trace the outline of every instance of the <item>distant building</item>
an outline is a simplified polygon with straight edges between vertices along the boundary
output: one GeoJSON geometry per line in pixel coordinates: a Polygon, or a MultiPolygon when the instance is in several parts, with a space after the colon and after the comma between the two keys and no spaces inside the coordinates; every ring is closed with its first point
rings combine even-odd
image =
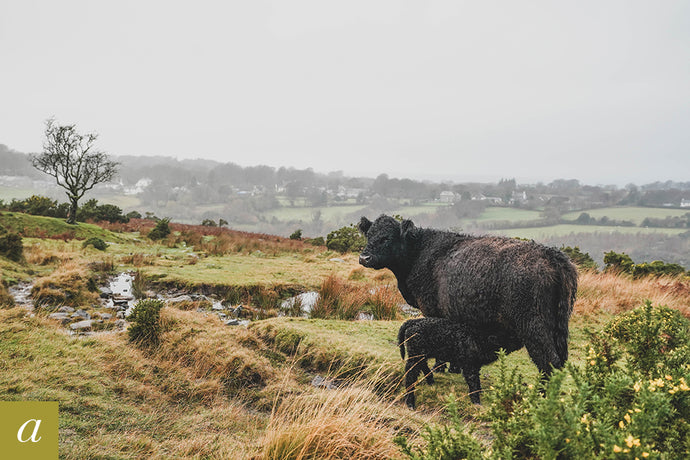
{"type": "Polygon", "coordinates": [[[444,191],[440,193],[440,201],[444,203],[453,203],[458,200],[459,200],[459,197],[454,192],[450,191],[444,191]]]}
{"type": "Polygon", "coordinates": [[[682,199],[680,204],[680,208],[681,207],[685,208],[690,207],[690,200],[682,199]]]}

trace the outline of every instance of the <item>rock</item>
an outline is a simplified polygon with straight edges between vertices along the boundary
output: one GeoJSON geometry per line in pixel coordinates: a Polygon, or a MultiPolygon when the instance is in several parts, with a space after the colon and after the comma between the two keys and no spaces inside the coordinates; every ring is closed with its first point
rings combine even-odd
{"type": "Polygon", "coordinates": [[[125,317],[125,311],[127,310],[121,310],[116,313],[116,317],[120,319],[124,319],[125,317]]]}
{"type": "Polygon", "coordinates": [[[226,322],[225,321],[225,325],[230,326],[238,326],[240,325],[240,321],[237,319],[232,319],[226,322]]]}
{"type": "Polygon", "coordinates": [[[101,319],[106,321],[112,319],[112,314],[106,313],[99,313],[101,319]]]}
{"type": "Polygon", "coordinates": [[[83,309],[79,309],[81,310],[78,310],[71,315],[72,318],[82,318],[86,320],[90,320],[91,318],[90,314],[84,310],[83,309]]]}
{"type": "Polygon", "coordinates": [[[243,310],[243,306],[241,305],[239,305],[239,306],[232,311],[232,312],[234,316],[239,317],[241,314],[243,310]]]}
{"type": "Polygon", "coordinates": [[[225,307],[220,303],[214,303],[212,307],[212,310],[215,311],[221,311],[225,310],[225,307]]]}
{"type": "Polygon", "coordinates": [[[117,319],[114,324],[117,329],[122,330],[127,326],[127,322],[123,319],[117,319]]]}
{"type": "Polygon", "coordinates": [[[330,258],[332,259],[328,259],[332,262],[341,263],[345,263],[345,260],[341,258],[330,258]]]}
{"type": "Polygon", "coordinates": [[[192,297],[189,295],[184,294],[186,295],[179,295],[179,296],[168,299],[169,304],[170,303],[189,302],[193,301],[192,297]]]}
{"type": "Polygon", "coordinates": [[[63,306],[58,309],[58,312],[63,313],[71,313],[75,312],[75,309],[73,307],[67,306],[63,306]]]}
{"type": "Polygon", "coordinates": [[[344,385],[343,381],[335,379],[327,379],[317,375],[312,379],[311,386],[329,389],[336,389],[344,385]]]}
{"type": "Polygon", "coordinates": [[[113,291],[110,288],[106,287],[100,287],[99,289],[100,293],[100,297],[105,299],[109,298],[113,295],[113,291]]]}
{"type": "Polygon", "coordinates": [[[50,319],[61,321],[62,325],[68,324],[71,320],[68,313],[63,312],[59,312],[57,313],[53,313],[47,316],[50,319]]]}
{"type": "Polygon", "coordinates": [[[77,331],[81,331],[89,329],[91,329],[93,321],[91,320],[84,320],[82,321],[81,321],[70,324],[70,328],[73,330],[77,331]]]}

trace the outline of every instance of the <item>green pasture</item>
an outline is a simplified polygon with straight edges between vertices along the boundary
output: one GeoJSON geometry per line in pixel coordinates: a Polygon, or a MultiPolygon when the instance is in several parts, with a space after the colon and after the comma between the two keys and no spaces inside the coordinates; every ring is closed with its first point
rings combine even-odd
{"type": "Polygon", "coordinates": [[[573,234],[583,233],[604,234],[650,234],[677,235],[688,230],[685,229],[645,228],[637,227],[599,226],[582,225],[561,224],[547,227],[521,228],[491,231],[487,233],[497,234],[511,237],[515,237],[539,240],[555,237],[566,236],[573,234]]]}
{"type": "Polygon", "coordinates": [[[477,218],[467,220],[475,221],[479,223],[483,223],[491,221],[525,221],[538,220],[540,217],[540,212],[538,211],[520,209],[516,208],[502,207],[487,207],[483,213],[477,218]]]}
{"type": "Polygon", "coordinates": [[[646,217],[653,218],[662,219],[669,216],[675,217],[682,216],[690,211],[690,209],[660,208],[636,207],[610,207],[608,208],[602,208],[572,212],[561,216],[567,220],[575,220],[580,214],[584,212],[588,213],[591,217],[599,219],[606,216],[611,219],[620,220],[627,220],[633,222],[639,226],[646,217]]]}
{"type": "Polygon", "coordinates": [[[31,196],[40,194],[39,190],[28,188],[19,188],[3,186],[0,186],[0,200],[9,201],[13,199],[17,199],[19,200],[27,198],[31,196]]]}

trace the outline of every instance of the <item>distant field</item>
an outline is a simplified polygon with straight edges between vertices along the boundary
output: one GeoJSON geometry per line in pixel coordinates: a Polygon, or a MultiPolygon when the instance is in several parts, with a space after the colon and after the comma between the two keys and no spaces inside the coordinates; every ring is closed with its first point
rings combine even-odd
{"type": "Polygon", "coordinates": [[[0,199],[3,200],[10,201],[13,199],[24,199],[36,194],[41,194],[36,190],[32,189],[28,189],[16,188],[12,187],[0,186],[0,199]]]}
{"type": "Polygon", "coordinates": [[[631,227],[601,226],[575,225],[563,224],[547,227],[523,228],[492,231],[490,233],[498,234],[513,237],[525,238],[539,240],[551,237],[565,236],[578,233],[593,233],[610,234],[614,233],[631,234],[648,234],[652,233],[670,235],[676,235],[688,231],[685,229],[672,229],[631,227]]]}
{"type": "Polygon", "coordinates": [[[488,207],[477,219],[468,219],[479,223],[490,221],[521,221],[536,220],[540,218],[540,212],[538,211],[526,210],[513,208],[495,207],[488,207]]]}
{"type": "Polygon", "coordinates": [[[311,221],[314,215],[317,211],[321,211],[321,219],[326,221],[344,217],[346,215],[359,211],[365,207],[364,205],[358,205],[353,205],[336,206],[320,207],[285,207],[268,211],[262,214],[268,219],[276,218],[281,221],[311,221]]]}
{"type": "MultiPolygon", "coordinates": [[[[117,206],[124,210],[125,209],[130,209],[139,207],[141,204],[141,200],[135,196],[129,195],[112,195],[110,196],[97,197],[99,204],[109,204],[117,206]]],[[[144,210],[136,209],[143,214],[144,210]]]]}
{"type": "Polygon", "coordinates": [[[689,209],[656,208],[640,207],[611,207],[573,212],[561,216],[565,219],[574,220],[584,211],[594,218],[598,219],[605,216],[617,220],[628,220],[633,222],[639,226],[646,217],[663,219],[668,216],[681,216],[689,212],[689,209]]]}

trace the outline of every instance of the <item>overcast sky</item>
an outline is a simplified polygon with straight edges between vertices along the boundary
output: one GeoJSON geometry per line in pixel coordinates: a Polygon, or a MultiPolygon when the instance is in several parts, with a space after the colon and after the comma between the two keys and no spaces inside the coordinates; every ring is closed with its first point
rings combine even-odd
{"type": "Polygon", "coordinates": [[[256,1],[143,1],[1,0],[0,5],[0,143],[22,152],[40,152],[45,120],[54,115],[58,122],[99,133],[99,147],[114,155],[163,155],[184,158],[205,158],[247,165],[311,167],[320,172],[342,170],[347,174],[490,180],[516,177],[520,182],[572,178],[591,184],[647,183],[657,180],[690,180],[690,1],[486,1],[256,1]]]}

